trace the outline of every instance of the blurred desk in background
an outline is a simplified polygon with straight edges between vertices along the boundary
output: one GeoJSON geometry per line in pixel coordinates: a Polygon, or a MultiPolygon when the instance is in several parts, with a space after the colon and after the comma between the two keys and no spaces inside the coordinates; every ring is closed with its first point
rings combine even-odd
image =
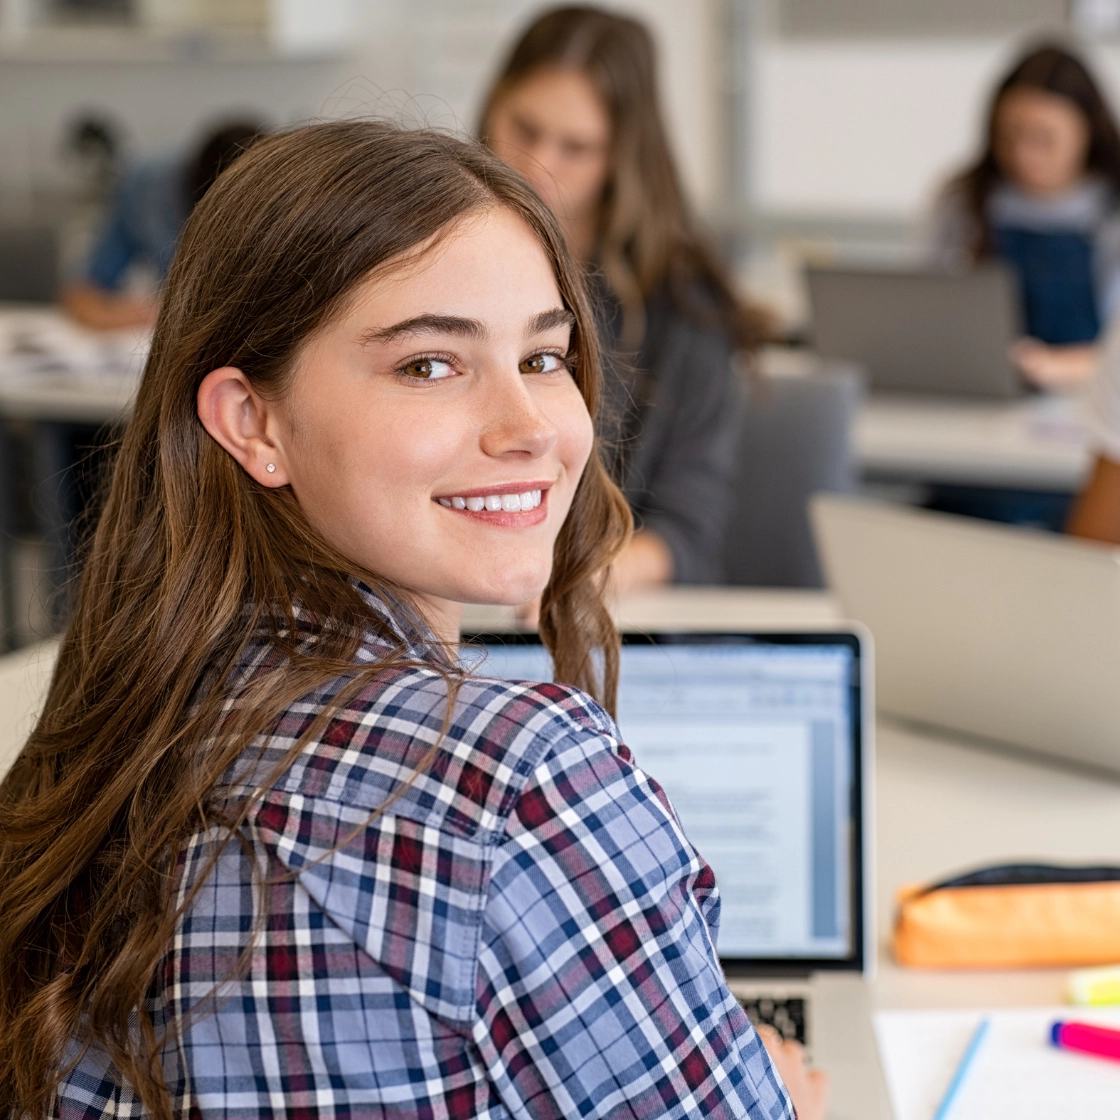
{"type": "Polygon", "coordinates": [[[1081,397],[1038,395],[1011,402],[995,402],[870,396],[861,407],[854,436],[857,461],[864,480],[926,484],[939,483],[1014,489],[1071,492],[1079,490],[1090,468],[1089,436],[1081,397]]]}
{"type": "MultiPolygon", "coordinates": [[[[1009,401],[935,396],[898,396],[874,394],[864,397],[853,436],[855,459],[862,478],[869,483],[940,484],[1073,493],[1080,488],[1090,466],[1089,440],[1083,400],[1076,395],[1036,394],[1009,401]]],[[[782,378],[824,373],[832,367],[860,368],[849,363],[823,358],[810,350],[791,347],[766,347],[759,356],[758,369],[764,377],[782,378]]]]}
{"type": "Polygon", "coordinates": [[[0,417],[10,420],[91,424],[98,425],[126,419],[148,351],[149,339],[145,332],[133,330],[96,332],[80,327],[55,308],[0,304],[0,417]]]}
{"type": "MultiPolygon", "coordinates": [[[[610,603],[615,620],[621,630],[642,632],[691,630],[725,632],[732,629],[761,630],[774,627],[805,629],[834,626],[840,617],[835,601],[827,592],[786,589],[761,589],[738,587],[692,587],[680,586],[629,594],[610,603]]],[[[469,605],[464,608],[462,630],[463,634],[528,630],[512,607],[469,605]]]]}
{"type": "Polygon", "coordinates": [[[17,602],[13,554],[16,538],[27,531],[29,514],[35,522],[34,535],[41,538],[43,598],[49,602],[66,577],[77,537],[71,526],[92,487],[93,470],[77,461],[97,453],[90,450],[99,444],[98,429],[126,420],[148,349],[147,334],[137,331],[93,332],[76,325],[55,308],[0,304],[0,458],[4,472],[0,485],[0,638],[4,650],[14,648],[18,641],[16,618],[28,604],[17,602]]]}

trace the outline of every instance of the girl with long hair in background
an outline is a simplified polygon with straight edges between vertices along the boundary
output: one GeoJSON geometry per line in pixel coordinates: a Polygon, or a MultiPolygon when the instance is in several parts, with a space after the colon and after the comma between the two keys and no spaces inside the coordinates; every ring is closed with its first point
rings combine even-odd
{"type": "Polygon", "coordinates": [[[760,342],[760,318],[740,302],[725,271],[688,210],[659,107],[654,46],[649,31],[639,21],[591,6],[551,9],[535,20],[516,42],[486,98],[479,131],[486,145],[529,180],[558,217],[570,250],[590,272],[605,354],[602,433],[609,468],[629,501],[638,530],[615,564],[615,586],[624,590],[670,582],[721,583],[724,535],[734,474],[741,405],[735,358],[760,342]]]}
{"type": "Polygon", "coordinates": [[[1058,388],[1084,383],[1096,367],[1098,335],[1120,305],[1120,134],[1113,114],[1083,60],[1061,46],[1045,45],[1025,53],[998,84],[988,110],[983,151],[974,164],[949,183],[937,207],[931,248],[934,258],[947,265],[990,259],[1004,260],[1016,272],[1022,293],[1025,336],[1014,348],[1013,357],[1025,377],[1039,387],[1058,388]]]}

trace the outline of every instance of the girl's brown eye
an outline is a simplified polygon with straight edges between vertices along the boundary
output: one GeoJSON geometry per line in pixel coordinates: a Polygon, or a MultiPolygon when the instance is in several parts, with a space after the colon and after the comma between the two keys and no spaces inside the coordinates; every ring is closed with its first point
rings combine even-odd
{"type": "Polygon", "coordinates": [[[453,376],[455,372],[447,362],[436,359],[417,359],[405,365],[399,371],[407,377],[422,380],[436,380],[453,376]]]}
{"type": "Polygon", "coordinates": [[[527,374],[534,374],[555,372],[563,366],[562,358],[554,354],[536,354],[522,361],[520,365],[521,372],[527,374]]]}

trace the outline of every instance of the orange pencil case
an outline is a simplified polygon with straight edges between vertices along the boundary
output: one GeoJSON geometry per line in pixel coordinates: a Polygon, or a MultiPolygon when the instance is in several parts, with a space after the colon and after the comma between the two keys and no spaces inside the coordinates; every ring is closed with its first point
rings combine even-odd
{"type": "Polygon", "coordinates": [[[952,969],[1079,966],[1120,961],[1120,867],[1066,867],[1020,864],[990,867],[930,885],[905,888],[899,892],[893,943],[894,956],[900,964],[915,967],[952,969]]]}

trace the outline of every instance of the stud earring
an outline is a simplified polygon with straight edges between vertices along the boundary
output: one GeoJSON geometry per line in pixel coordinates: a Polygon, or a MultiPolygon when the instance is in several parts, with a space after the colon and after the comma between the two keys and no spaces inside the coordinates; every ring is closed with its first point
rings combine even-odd
{"type": "Polygon", "coordinates": [[[276,469],[275,463],[269,463],[265,466],[268,473],[274,473],[276,469]]]}

